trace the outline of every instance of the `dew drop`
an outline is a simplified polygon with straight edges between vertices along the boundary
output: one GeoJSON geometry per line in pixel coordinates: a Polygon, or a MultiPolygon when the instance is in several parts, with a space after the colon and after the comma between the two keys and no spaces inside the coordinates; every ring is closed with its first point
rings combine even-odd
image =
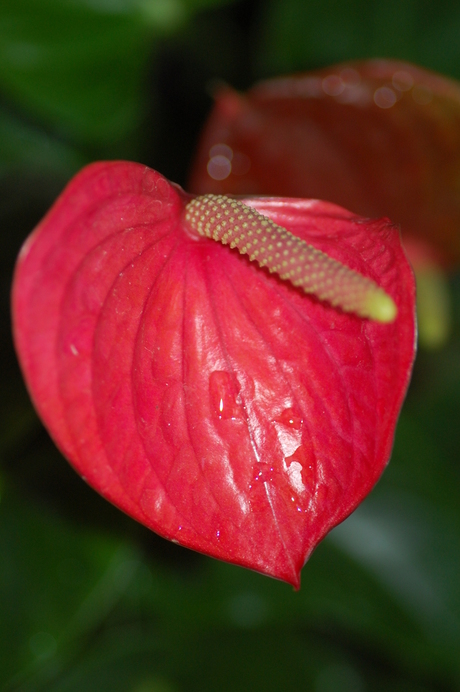
{"type": "Polygon", "coordinates": [[[307,490],[311,492],[315,484],[316,466],[310,446],[302,442],[290,455],[285,457],[284,463],[291,487],[299,494],[307,490]]]}
{"type": "Polygon", "coordinates": [[[287,472],[291,485],[299,495],[300,494],[305,491],[305,486],[303,482],[302,475],[302,467],[301,462],[294,460],[294,454],[291,458],[286,458],[286,463],[289,459],[293,459],[287,466],[287,472]]]}
{"type": "Polygon", "coordinates": [[[303,425],[303,419],[299,415],[295,414],[293,408],[286,408],[275,421],[287,426],[290,429],[296,430],[300,430],[303,425]]]}
{"type": "Polygon", "coordinates": [[[225,371],[220,371],[216,370],[211,373],[209,380],[209,385],[211,408],[215,416],[218,420],[239,419],[243,418],[243,405],[238,401],[240,388],[236,378],[232,373],[225,371]]]}

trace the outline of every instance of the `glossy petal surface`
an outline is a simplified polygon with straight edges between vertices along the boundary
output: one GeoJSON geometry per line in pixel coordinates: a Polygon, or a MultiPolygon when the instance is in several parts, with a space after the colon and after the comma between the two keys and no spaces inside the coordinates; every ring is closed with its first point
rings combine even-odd
{"type": "Polygon", "coordinates": [[[24,246],[18,261],[13,290],[14,334],[20,361],[34,404],[57,445],[87,482],[114,504],[161,535],[202,552],[278,577],[298,586],[302,566],[319,540],[354,509],[376,482],[389,458],[398,413],[406,390],[414,354],[414,281],[396,230],[385,220],[368,222],[332,204],[305,200],[248,199],[244,201],[303,239],[378,282],[396,301],[399,317],[389,325],[377,324],[339,311],[308,296],[250,263],[236,252],[207,239],[197,239],[185,228],[183,210],[190,196],[145,166],[125,162],[97,163],[83,170],[69,185],[24,246]]]}
{"type": "Polygon", "coordinates": [[[375,60],[338,65],[315,72],[273,79],[257,85],[244,96],[225,88],[217,95],[215,107],[204,132],[189,186],[196,193],[292,195],[330,200],[369,217],[388,216],[401,226],[406,248],[415,261],[422,254],[426,259],[449,266],[460,261],[460,87],[458,83],[409,64],[388,60],[375,60]]]}

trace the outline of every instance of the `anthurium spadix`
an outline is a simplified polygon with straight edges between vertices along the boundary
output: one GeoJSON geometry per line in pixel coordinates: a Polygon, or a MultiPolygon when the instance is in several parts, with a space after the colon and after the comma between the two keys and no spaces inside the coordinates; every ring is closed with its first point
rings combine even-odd
{"type": "Polygon", "coordinates": [[[377,481],[388,460],[399,410],[407,387],[414,354],[414,281],[396,230],[387,220],[367,221],[333,204],[312,200],[264,198],[193,197],[145,166],[124,162],[93,163],[74,178],[23,247],[18,260],[13,289],[14,339],[33,403],[59,448],[88,483],[125,512],[165,537],[202,552],[280,578],[298,587],[302,566],[318,542],[356,507],[377,481]]]}

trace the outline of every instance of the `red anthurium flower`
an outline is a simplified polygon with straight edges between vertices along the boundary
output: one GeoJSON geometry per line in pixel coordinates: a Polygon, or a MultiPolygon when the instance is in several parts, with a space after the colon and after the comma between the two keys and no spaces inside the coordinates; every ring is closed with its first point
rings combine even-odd
{"type": "Polygon", "coordinates": [[[409,64],[390,60],[373,60],[338,65],[314,72],[273,79],[257,85],[244,96],[224,87],[217,95],[215,107],[204,131],[190,182],[190,189],[197,193],[286,195],[327,199],[369,217],[388,216],[401,226],[406,251],[420,279],[420,293],[425,295],[425,280],[430,279],[431,296],[439,295],[433,310],[428,310],[426,300],[420,306],[420,328],[426,343],[442,341],[448,326],[440,268],[456,266],[460,259],[460,87],[458,83],[409,64]]]}
{"type": "Polygon", "coordinates": [[[403,237],[427,241],[433,255],[448,265],[460,261],[460,180],[458,174],[460,155],[460,84],[406,63],[388,60],[372,60],[332,66],[319,71],[274,79],[260,83],[243,96],[225,87],[216,96],[215,108],[204,131],[191,179],[191,188],[198,193],[211,192],[227,194],[275,194],[330,199],[372,218],[387,215],[402,226],[403,237]]]}
{"type": "Polygon", "coordinates": [[[123,161],[90,165],[72,181],[21,250],[13,287],[14,336],[20,360],[34,404],[59,448],[88,483],[125,512],[163,536],[210,555],[269,574],[298,586],[301,567],[319,540],[350,513],[375,484],[389,458],[397,417],[407,386],[414,354],[414,282],[396,230],[385,220],[368,222],[334,205],[318,201],[269,199],[194,198],[147,167],[123,161]]]}

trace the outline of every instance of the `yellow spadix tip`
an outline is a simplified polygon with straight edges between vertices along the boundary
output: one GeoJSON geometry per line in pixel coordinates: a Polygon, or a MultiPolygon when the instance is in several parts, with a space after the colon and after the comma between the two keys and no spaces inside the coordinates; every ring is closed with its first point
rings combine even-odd
{"type": "Polygon", "coordinates": [[[390,323],[396,318],[397,310],[395,303],[375,282],[335,260],[307,243],[259,212],[237,200],[220,195],[209,195],[194,198],[186,205],[185,223],[198,234],[238,249],[240,253],[249,255],[249,259],[268,269],[270,273],[276,273],[283,279],[324,301],[328,301],[335,307],[381,323],[390,323]]]}
{"type": "Polygon", "coordinates": [[[395,321],[397,314],[397,308],[395,303],[391,297],[380,288],[369,293],[366,303],[366,308],[367,316],[371,319],[383,323],[389,323],[395,321]]]}

